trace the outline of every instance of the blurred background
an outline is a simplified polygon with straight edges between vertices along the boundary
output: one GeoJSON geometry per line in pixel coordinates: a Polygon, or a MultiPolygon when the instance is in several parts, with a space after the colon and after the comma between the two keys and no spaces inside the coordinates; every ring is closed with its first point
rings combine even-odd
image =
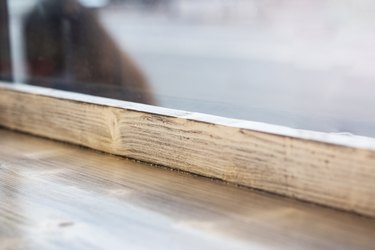
{"type": "MultiPolygon", "coordinates": [[[[118,99],[142,102],[170,108],[275,124],[318,131],[375,136],[375,117],[372,109],[375,105],[375,24],[375,1],[368,0],[171,0],[68,0],[78,3],[84,10],[74,11],[72,6],[59,6],[67,11],[55,14],[45,1],[27,0],[9,0],[8,5],[12,74],[14,82],[33,84],[27,50],[25,23],[33,12],[44,18],[50,12],[62,17],[60,37],[65,63],[58,73],[44,78],[44,86],[100,95],[118,99]],[[68,61],[74,61],[75,48],[107,47],[104,36],[109,36],[114,45],[110,48],[126,55],[124,63],[117,61],[112,64],[125,67],[110,66],[123,73],[121,77],[131,76],[131,80],[142,78],[142,84],[135,83],[122,91],[127,93],[137,87],[137,99],[124,95],[113,95],[121,86],[107,84],[105,77],[91,85],[93,77],[80,78],[70,73],[68,61]],[[84,26],[80,32],[78,26],[86,20],[83,16],[86,9],[95,14],[95,20],[106,33],[96,31],[98,27],[84,26]],[[79,42],[75,43],[75,39],[84,30],[92,30],[79,42]],[[90,90],[72,85],[74,81],[90,86],[90,90]],[[106,88],[111,88],[111,93],[105,94],[106,88]],[[142,92],[148,93],[143,99],[142,92]],[[68,81],[71,87],[66,87],[68,81]]],[[[100,49],[87,50],[87,54],[79,55],[81,68],[86,64],[93,68],[93,72],[97,71],[92,62],[106,57],[100,49]]],[[[54,30],[53,26],[42,26],[38,23],[39,28],[54,30]]],[[[38,66],[38,74],[49,71],[38,66]]],[[[41,19],[44,23],[51,23],[53,19],[41,19]]],[[[108,68],[103,75],[112,75],[108,68]]],[[[59,0],[49,0],[50,4],[59,0]]],[[[113,52],[109,58],[118,53],[113,52]]]]}

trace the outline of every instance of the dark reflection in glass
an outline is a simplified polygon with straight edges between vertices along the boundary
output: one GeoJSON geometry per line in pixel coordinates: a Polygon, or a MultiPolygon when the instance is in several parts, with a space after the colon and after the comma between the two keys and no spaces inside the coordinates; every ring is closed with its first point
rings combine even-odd
{"type": "Polygon", "coordinates": [[[12,73],[11,66],[10,51],[9,28],[8,19],[9,21],[7,4],[6,0],[0,0],[0,80],[6,81],[10,81],[12,80],[11,73],[12,73]]]}
{"type": "Polygon", "coordinates": [[[14,51],[15,77],[17,81],[104,96],[125,100],[156,104],[165,107],[270,123],[327,132],[345,132],[375,137],[375,116],[371,107],[375,105],[375,76],[374,63],[375,59],[374,0],[266,0],[95,0],[9,0],[11,18],[19,10],[22,22],[19,34],[12,35],[12,46],[23,41],[14,51]]]}
{"type": "Polygon", "coordinates": [[[99,22],[96,11],[85,7],[77,0],[42,0],[24,17],[24,33],[26,66],[27,72],[26,82],[31,84],[97,95],[130,101],[152,104],[154,103],[148,84],[142,72],[135,64],[130,57],[120,50],[99,22]]]}

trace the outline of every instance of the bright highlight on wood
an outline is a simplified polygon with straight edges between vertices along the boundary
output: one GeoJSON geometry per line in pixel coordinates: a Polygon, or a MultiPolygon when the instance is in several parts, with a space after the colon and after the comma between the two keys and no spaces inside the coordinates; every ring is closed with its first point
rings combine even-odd
{"type": "Polygon", "coordinates": [[[370,216],[375,216],[375,140],[371,138],[304,131],[266,124],[230,119],[151,106],[31,86],[0,84],[0,125],[29,133],[85,146],[102,151],[174,168],[243,185],[309,201],[370,216]]]}

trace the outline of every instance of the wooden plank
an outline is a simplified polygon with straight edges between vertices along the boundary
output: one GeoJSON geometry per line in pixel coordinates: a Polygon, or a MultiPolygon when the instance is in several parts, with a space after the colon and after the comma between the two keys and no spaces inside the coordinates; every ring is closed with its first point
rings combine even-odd
{"type": "Polygon", "coordinates": [[[36,137],[0,129],[0,248],[11,249],[125,249],[165,249],[372,249],[375,244],[375,220],[352,214],[324,208],[262,192],[241,188],[204,178],[166,169],[154,167],[95,151],[36,137]]]}
{"type": "Polygon", "coordinates": [[[370,216],[375,216],[375,140],[371,138],[304,131],[277,126],[173,110],[97,97],[42,88],[19,85],[9,86],[2,84],[0,88],[0,122],[3,126],[50,138],[82,145],[106,152],[166,166],[246,186],[268,191],[370,216]]]}

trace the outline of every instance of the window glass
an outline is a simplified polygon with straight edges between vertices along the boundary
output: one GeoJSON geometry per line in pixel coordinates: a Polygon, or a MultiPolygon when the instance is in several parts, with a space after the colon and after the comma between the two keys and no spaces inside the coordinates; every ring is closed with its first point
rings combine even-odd
{"type": "Polygon", "coordinates": [[[235,118],[271,123],[305,129],[375,136],[375,116],[373,112],[375,87],[374,51],[375,37],[374,21],[375,2],[370,0],[201,0],[13,0],[8,1],[14,80],[19,82],[162,106],[235,118]]]}

